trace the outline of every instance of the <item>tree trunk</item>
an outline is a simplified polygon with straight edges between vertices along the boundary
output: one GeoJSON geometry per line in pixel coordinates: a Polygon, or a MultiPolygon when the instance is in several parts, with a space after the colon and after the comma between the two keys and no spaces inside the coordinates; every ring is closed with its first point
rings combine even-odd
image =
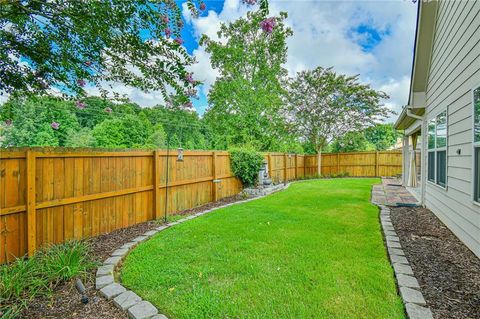
{"type": "Polygon", "coordinates": [[[322,156],[322,148],[318,148],[320,149],[317,149],[317,173],[319,177],[321,176],[321,172],[322,156]]]}

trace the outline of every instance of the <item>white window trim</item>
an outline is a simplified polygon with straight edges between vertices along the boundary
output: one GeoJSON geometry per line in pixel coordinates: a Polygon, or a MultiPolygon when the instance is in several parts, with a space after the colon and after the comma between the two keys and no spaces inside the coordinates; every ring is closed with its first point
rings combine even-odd
{"type": "MultiPolygon", "coordinates": [[[[434,117],[430,118],[427,122],[427,142],[426,140],[427,146],[427,162],[426,160],[427,171],[426,169],[427,174],[426,179],[427,183],[443,190],[447,190],[448,186],[448,118],[449,120],[448,111],[448,107],[446,109],[440,112],[434,117]],[[437,148],[437,120],[438,116],[445,112],[446,116],[446,145],[443,147],[437,148]],[[437,157],[439,151],[446,151],[445,166],[445,185],[439,184],[437,180],[437,157]],[[431,120],[435,120],[434,141],[434,147],[429,149],[429,123],[431,120]],[[430,167],[428,161],[429,153],[435,153],[433,161],[434,167],[433,174],[434,172],[434,179],[433,181],[429,179],[429,171],[430,167]]],[[[473,95],[473,89],[472,91],[472,97],[473,95]]],[[[480,147],[480,141],[479,144],[480,147]]]]}
{"type": "Polygon", "coordinates": [[[480,206],[480,202],[476,200],[475,187],[476,178],[475,177],[475,154],[476,148],[480,148],[480,141],[476,142],[475,141],[475,106],[474,93],[478,88],[480,91],[480,84],[474,86],[471,91],[472,111],[472,171],[472,194],[471,198],[473,203],[480,206]]]}

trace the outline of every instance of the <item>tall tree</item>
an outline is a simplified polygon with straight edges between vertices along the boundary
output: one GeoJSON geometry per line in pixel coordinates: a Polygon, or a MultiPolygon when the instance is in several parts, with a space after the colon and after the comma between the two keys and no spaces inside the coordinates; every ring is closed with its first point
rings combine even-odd
{"type": "Polygon", "coordinates": [[[282,80],[288,74],[282,65],[286,62],[287,49],[286,38],[292,35],[292,31],[283,24],[287,14],[282,12],[278,17],[267,17],[268,9],[263,1],[260,10],[253,12],[248,12],[246,16],[228,24],[222,24],[218,33],[219,40],[215,41],[204,35],[200,42],[211,55],[211,63],[214,68],[219,70],[220,74],[210,91],[208,97],[210,106],[205,115],[205,119],[216,135],[217,143],[225,147],[244,144],[251,144],[262,150],[272,149],[280,143],[284,136],[283,118],[279,111],[282,105],[281,97],[283,93],[282,80]]]}
{"type": "Polygon", "coordinates": [[[396,144],[397,140],[400,136],[399,132],[395,130],[393,123],[379,123],[375,125],[366,129],[364,133],[366,139],[375,146],[375,149],[379,151],[386,150],[390,148],[396,144]]]}
{"type": "MultiPolygon", "coordinates": [[[[187,100],[185,92],[196,84],[184,67],[194,62],[181,45],[183,41],[179,35],[183,25],[181,9],[174,0],[137,0],[121,1],[99,0],[94,1],[40,0],[1,0],[0,15],[0,92],[12,93],[19,90],[29,92],[43,92],[53,87],[59,89],[63,92],[83,94],[85,85],[90,82],[94,84],[107,94],[101,84],[105,81],[121,82],[145,90],[161,90],[166,98],[169,88],[187,100]]],[[[193,0],[187,0],[188,6],[195,16],[198,12],[193,0]]],[[[200,3],[201,10],[205,5],[200,3]]]]}
{"type": "Polygon", "coordinates": [[[286,118],[289,122],[291,129],[313,145],[318,156],[317,161],[317,173],[321,175],[321,152],[332,141],[348,132],[361,130],[374,124],[388,115],[390,111],[381,104],[381,100],[389,97],[385,93],[372,89],[369,85],[361,84],[357,76],[348,76],[335,73],[331,68],[318,67],[314,69],[297,73],[296,77],[288,80],[288,92],[285,96],[286,106],[286,118]]]}

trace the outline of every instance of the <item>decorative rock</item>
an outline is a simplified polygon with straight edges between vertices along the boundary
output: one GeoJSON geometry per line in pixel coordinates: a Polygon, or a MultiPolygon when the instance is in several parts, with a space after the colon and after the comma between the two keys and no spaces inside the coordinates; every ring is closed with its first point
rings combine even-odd
{"type": "Polygon", "coordinates": [[[390,255],[392,255],[405,256],[404,251],[402,249],[396,248],[387,248],[390,255]]]}
{"type": "Polygon", "coordinates": [[[113,283],[101,289],[100,292],[101,295],[108,299],[111,299],[121,294],[126,291],[126,288],[125,288],[121,285],[117,283],[113,283]]]}
{"type": "Polygon", "coordinates": [[[395,231],[393,227],[391,226],[383,226],[384,231],[395,231]]]}
{"type": "Polygon", "coordinates": [[[128,243],[127,243],[121,246],[120,248],[123,249],[129,249],[133,247],[138,243],[134,242],[130,242],[128,243]]]}
{"type": "Polygon", "coordinates": [[[393,264],[394,263],[408,264],[408,259],[407,261],[406,257],[397,255],[391,255],[390,258],[393,264]]]}
{"type": "Polygon", "coordinates": [[[115,266],[120,262],[121,258],[122,257],[116,256],[115,257],[111,257],[104,261],[104,265],[113,265],[115,266]]]}
{"type": "Polygon", "coordinates": [[[146,236],[150,237],[156,234],[157,232],[158,234],[158,230],[152,230],[147,232],[143,235],[146,236]]]}
{"type": "Polygon", "coordinates": [[[420,288],[419,284],[416,278],[415,277],[402,274],[399,274],[396,276],[399,286],[402,286],[412,288],[420,288]]]}
{"type": "Polygon", "coordinates": [[[193,219],[197,217],[196,215],[190,215],[185,218],[189,220],[192,219],[193,219]]]}
{"type": "Polygon", "coordinates": [[[408,265],[406,265],[398,263],[393,263],[393,267],[395,272],[397,275],[400,274],[413,275],[413,271],[411,267],[408,265]]]}
{"type": "Polygon", "coordinates": [[[170,226],[174,226],[180,223],[176,222],[173,222],[166,225],[170,226]]]}
{"type": "Polygon", "coordinates": [[[122,257],[127,254],[129,250],[126,248],[120,248],[116,250],[110,255],[113,256],[118,256],[122,257]]]}
{"type": "Polygon", "coordinates": [[[390,222],[387,221],[383,222],[382,220],[382,224],[384,227],[387,226],[393,227],[393,224],[390,222]]]}
{"type": "Polygon", "coordinates": [[[405,287],[400,287],[400,292],[403,299],[405,303],[414,303],[420,305],[426,305],[426,303],[422,293],[417,290],[411,288],[405,287]]]}
{"type": "Polygon", "coordinates": [[[387,247],[394,248],[402,248],[399,242],[397,242],[388,240],[386,241],[387,247]]]}
{"type": "Polygon", "coordinates": [[[113,275],[114,267],[113,265],[103,265],[98,268],[96,274],[97,277],[109,275],[113,275]]]}
{"type": "Polygon", "coordinates": [[[115,297],[113,301],[116,306],[122,310],[126,310],[131,307],[143,300],[140,297],[132,291],[126,291],[115,297]]]}
{"type": "Polygon", "coordinates": [[[177,221],[178,223],[182,223],[188,220],[187,218],[183,218],[177,221]]]}
{"type": "Polygon", "coordinates": [[[156,228],[156,230],[161,231],[169,227],[170,226],[164,225],[161,226],[156,228]]]}
{"type": "Polygon", "coordinates": [[[96,289],[101,289],[114,282],[114,278],[113,275],[105,275],[107,276],[97,277],[96,280],[96,285],[95,283],[96,289]]]}
{"type": "Polygon", "coordinates": [[[431,311],[429,308],[423,307],[413,303],[407,303],[405,306],[407,314],[409,319],[433,319],[433,316],[431,311]]]}
{"type": "Polygon", "coordinates": [[[386,238],[386,240],[397,242],[399,242],[399,237],[397,236],[393,236],[387,235],[386,238]]]}
{"type": "Polygon", "coordinates": [[[131,241],[136,242],[142,242],[147,239],[149,238],[146,236],[140,236],[135,238],[131,241]]]}
{"type": "Polygon", "coordinates": [[[158,311],[150,302],[146,301],[142,301],[137,304],[129,308],[128,311],[129,318],[134,319],[148,319],[158,314],[158,311]]]}
{"type": "Polygon", "coordinates": [[[159,314],[155,316],[150,319],[168,319],[165,315],[161,314],[159,314]]]}
{"type": "Polygon", "coordinates": [[[394,231],[384,231],[385,236],[397,236],[397,233],[394,231]]]}

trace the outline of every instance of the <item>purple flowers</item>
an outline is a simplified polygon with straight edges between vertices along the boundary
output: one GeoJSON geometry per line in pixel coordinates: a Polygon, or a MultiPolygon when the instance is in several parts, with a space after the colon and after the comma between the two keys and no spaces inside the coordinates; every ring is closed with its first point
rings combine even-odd
{"type": "Polygon", "coordinates": [[[185,109],[186,108],[193,108],[193,105],[191,101],[190,101],[184,104],[185,109]]]}
{"type": "Polygon", "coordinates": [[[90,67],[92,64],[92,62],[90,61],[86,61],[84,64],[88,67],[90,67]]]}
{"type": "Polygon", "coordinates": [[[270,34],[273,32],[273,28],[275,27],[276,23],[275,18],[273,17],[263,20],[260,24],[260,25],[262,29],[265,33],[270,34]]]}
{"type": "Polygon", "coordinates": [[[181,28],[185,25],[184,24],[183,20],[178,20],[177,22],[177,26],[180,28],[181,28]]]}
{"type": "Polygon", "coordinates": [[[169,17],[168,16],[164,16],[163,15],[162,20],[165,24],[168,24],[169,22],[169,17]]]}
{"type": "Polygon", "coordinates": [[[187,73],[186,77],[184,78],[190,83],[195,83],[195,80],[193,78],[193,73],[187,73]]]}
{"type": "Polygon", "coordinates": [[[10,119],[6,119],[4,123],[5,123],[6,126],[10,126],[12,124],[12,120],[10,119]]]}
{"type": "Polygon", "coordinates": [[[54,121],[51,123],[51,127],[55,130],[58,130],[60,125],[60,124],[54,121]]]}
{"type": "Polygon", "coordinates": [[[199,7],[201,11],[204,11],[206,8],[206,4],[203,2],[202,2],[199,7]]]}
{"type": "Polygon", "coordinates": [[[176,38],[175,41],[177,43],[180,45],[182,45],[184,42],[185,41],[181,38],[176,38]]]}
{"type": "Polygon", "coordinates": [[[86,81],[82,79],[78,79],[77,81],[77,85],[81,86],[79,87],[84,87],[86,85],[86,81]]]}
{"type": "Polygon", "coordinates": [[[103,110],[107,113],[112,113],[113,110],[109,107],[107,107],[103,110]]]}
{"type": "Polygon", "coordinates": [[[170,28],[166,28],[165,30],[165,34],[166,38],[170,38],[170,37],[172,33],[171,29],[170,28]]]}
{"type": "Polygon", "coordinates": [[[195,97],[197,94],[198,93],[196,89],[192,88],[193,89],[189,89],[186,91],[186,95],[191,97],[195,97]]]}
{"type": "Polygon", "coordinates": [[[77,100],[75,103],[75,104],[77,108],[82,110],[85,109],[86,105],[84,102],[80,101],[77,100]]]}
{"type": "Polygon", "coordinates": [[[257,2],[257,0],[243,0],[244,3],[248,5],[255,5],[257,2]]]}

